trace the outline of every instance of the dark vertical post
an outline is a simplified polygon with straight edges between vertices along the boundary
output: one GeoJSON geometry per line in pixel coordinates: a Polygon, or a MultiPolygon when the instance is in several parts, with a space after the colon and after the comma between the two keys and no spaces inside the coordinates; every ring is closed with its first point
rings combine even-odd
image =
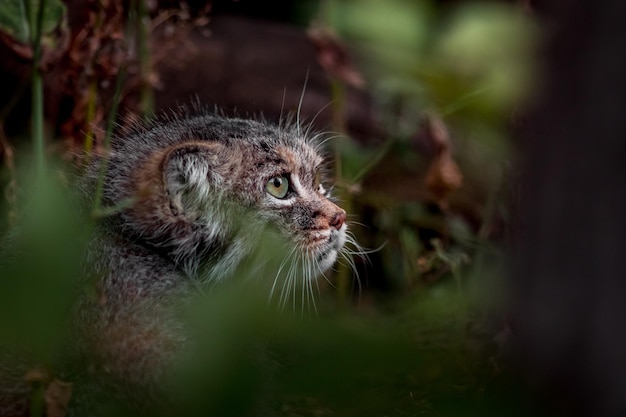
{"type": "Polygon", "coordinates": [[[523,153],[523,198],[520,224],[521,240],[517,253],[512,291],[520,339],[520,359],[541,390],[565,415],[606,416],[626,415],[626,3],[622,0],[547,0],[539,3],[538,16],[545,24],[547,38],[541,55],[544,69],[537,105],[533,110],[521,145],[523,153]]]}

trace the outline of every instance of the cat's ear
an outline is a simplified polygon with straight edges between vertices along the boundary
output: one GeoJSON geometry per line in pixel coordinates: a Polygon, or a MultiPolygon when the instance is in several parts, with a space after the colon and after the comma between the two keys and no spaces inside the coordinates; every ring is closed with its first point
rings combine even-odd
{"type": "Polygon", "coordinates": [[[172,212],[177,215],[193,216],[207,204],[212,196],[216,195],[216,189],[224,181],[219,171],[220,154],[224,147],[220,143],[209,142],[207,143],[194,143],[182,145],[171,149],[165,156],[162,167],[163,181],[172,212]]]}

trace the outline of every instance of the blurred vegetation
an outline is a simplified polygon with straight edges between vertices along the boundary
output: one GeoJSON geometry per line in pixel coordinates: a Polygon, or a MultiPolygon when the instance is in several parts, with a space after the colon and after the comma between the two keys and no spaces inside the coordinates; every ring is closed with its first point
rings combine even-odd
{"type": "MultiPolygon", "coordinates": [[[[335,288],[322,284],[313,313],[300,315],[301,308],[278,310],[267,304],[267,293],[236,285],[202,294],[185,313],[197,344],[171,383],[177,415],[384,416],[434,415],[448,416],[529,414],[531,407],[507,366],[507,337],[511,330],[506,318],[502,275],[506,273],[504,253],[511,214],[509,184],[514,158],[511,129],[515,114],[532,89],[532,46],[538,33],[528,17],[512,4],[463,2],[443,6],[432,1],[324,1],[311,19],[312,39],[321,43],[318,54],[332,54],[349,46],[354,58],[325,67],[332,81],[336,130],[345,135],[333,141],[338,193],[353,222],[359,244],[376,250],[366,258],[355,258],[360,283],[344,264],[333,277],[335,288]],[[342,100],[349,85],[370,90],[386,140],[357,143],[345,132],[342,100]]],[[[67,178],[67,168],[50,156],[43,158],[43,126],[41,103],[34,99],[32,112],[34,153],[22,148],[15,152],[3,130],[3,220],[4,250],[0,264],[0,340],[6,349],[29,352],[36,365],[50,368],[53,377],[38,381],[48,387],[51,378],[65,378],[56,367],[67,348],[67,321],[80,278],[81,256],[92,220],[80,218],[67,178]],[[39,169],[44,175],[30,175],[39,169]]],[[[84,149],[105,143],[107,114],[101,110],[121,100],[118,83],[125,71],[142,86],[136,108],[148,116],[152,110],[150,60],[145,48],[147,10],[134,1],[128,19],[106,33],[106,17],[118,16],[110,10],[97,15],[101,30],[100,46],[107,45],[119,30],[130,36],[120,43],[123,56],[106,70],[95,64],[91,73],[82,75],[86,87],[107,80],[107,90],[86,96],[79,126],[99,125],[102,131],[70,127],[64,132],[85,131],[84,149]]],[[[36,49],[32,14],[43,6],[41,33],[62,38],[63,10],[56,1],[14,2],[0,12],[1,30],[36,49]]],[[[33,53],[34,75],[42,64],[33,53]]],[[[113,404],[111,416],[124,412],[113,404]]],[[[156,415],[167,415],[172,410],[155,410],[156,415]]]]}

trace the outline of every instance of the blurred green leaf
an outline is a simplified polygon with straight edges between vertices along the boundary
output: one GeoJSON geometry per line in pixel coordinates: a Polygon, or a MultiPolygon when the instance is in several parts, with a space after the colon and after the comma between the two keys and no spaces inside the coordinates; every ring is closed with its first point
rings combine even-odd
{"type": "Polygon", "coordinates": [[[46,176],[32,182],[23,190],[27,196],[19,223],[8,239],[7,246],[0,261],[0,339],[3,343],[29,351],[43,361],[64,337],[67,324],[66,320],[80,282],[81,258],[83,254],[88,228],[83,222],[76,202],[67,189],[61,185],[57,172],[48,172],[46,176]]]}
{"type": "MultiPolygon", "coordinates": [[[[5,32],[11,35],[19,41],[25,43],[29,43],[31,34],[30,29],[30,18],[28,14],[28,7],[36,11],[43,0],[3,0],[0,10],[0,30],[5,32]]],[[[59,0],[45,0],[45,8],[43,12],[42,34],[50,33],[61,21],[66,11],[65,5],[59,0]]]]}
{"type": "Polygon", "coordinates": [[[361,180],[363,168],[368,166],[372,162],[377,160],[377,154],[380,150],[368,148],[358,144],[357,142],[348,138],[336,139],[334,143],[338,151],[342,158],[342,178],[344,178],[351,183],[360,179],[361,180]]]}
{"type": "Polygon", "coordinates": [[[24,1],[20,0],[6,0],[0,10],[0,29],[10,34],[23,43],[27,43],[30,41],[29,20],[25,6],[24,1]]]}
{"type": "Polygon", "coordinates": [[[268,328],[268,308],[265,297],[258,296],[240,288],[223,288],[216,293],[201,295],[185,309],[186,321],[189,325],[194,345],[183,359],[181,365],[172,380],[171,391],[176,401],[176,408],[183,415],[252,415],[253,410],[263,406],[263,394],[267,394],[266,385],[270,380],[271,361],[264,357],[264,349],[258,340],[268,328]]]}
{"type": "Polygon", "coordinates": [[[527,18],[516,9],[507,5],[492,3],[468,3],[455,8],[434,46],[433,61],[447,72],[450,78],[455,77],[459,79],[464,89],[457,92],[459,98],[446,106],[459,106],[458,100],[463,101],[465,106],[470,105],[482,106],[490,112],[500,114],[502,110],[507,110],[529,91],[532,72],[531,48],[536,36],[535,29],[527,18]]]}

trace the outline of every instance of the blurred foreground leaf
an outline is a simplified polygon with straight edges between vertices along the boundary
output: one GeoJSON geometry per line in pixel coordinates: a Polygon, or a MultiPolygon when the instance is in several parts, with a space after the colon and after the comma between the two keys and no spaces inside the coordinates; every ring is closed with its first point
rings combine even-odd
{"type": "Polygon", "coordinates": [[[468,3],[456,8],[448,20],[443,32],[435,44],[433,60],[443,70],[448,73],[448,77],[457,79],[460,89],[456,92],[457,98],[452,100],[446,105],[448,111],[466,106],[474,106],[483,115],[495,115],[502,117],[503,111],[508,111],[523,98],[528,95],[531,86],[532,62],[531,48],[536,38],[536,29],[526,17],[517,9],[504,4],[468,3]]]}
{"type": "Polygon", "coordinates": [[[65,332],[65,321],[76,293],[76,286],[80,281],[80,270],[87,230],[80,220],[80,214],[75,200],[61,183],[57,172],[50,172],[25,187],[26,200],[17,226],[10,232],[0,260],[0,340],[5,344],[30,351],[40,360],[45,360],[51,349],[57,346],[65,332]]]}
{"type": "Polygon", "coordinates": [[[302,318],[299,311],[278,311],[267,303],[266,293],[242,287],[222,290],[200,296],[186,312],[194,344],[176,376],[171,379],[171,390],[179,401],[175,408],[180,415],[301,416],[338,415],[342,416],[469,415],[497,415],[516,403],[493,402],[487,397],[498,374],[489,361],[496,360],[475,352],[493,349],[489,334],[483,338],[469,337],[467,329],[473,321],[464,296],[455,285],[441,285],[416,298],[412,297],[393,314],[320,311],[318,319],[302,318]]]}

